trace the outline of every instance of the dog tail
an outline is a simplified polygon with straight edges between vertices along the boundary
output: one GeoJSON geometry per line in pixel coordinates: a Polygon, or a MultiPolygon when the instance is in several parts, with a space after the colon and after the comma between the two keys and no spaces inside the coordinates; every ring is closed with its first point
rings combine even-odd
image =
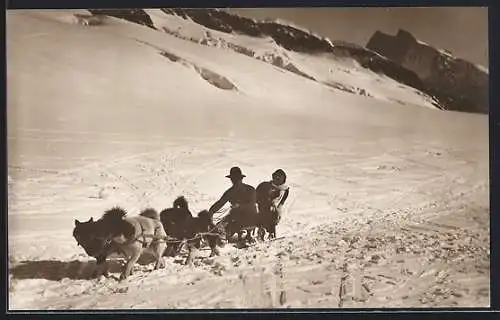
{"type": "Polygon", "coordinates": [[[160,218],[160,216],[156,210],[152,208],[147,208],[143,210],[142,211],[139,215],[142,216],[153,219],[155,219],[159,220],[160,218]]]}
{"type": "Polygon", "coordinates": [[[127,214],[126,210],[118,206],[116,206],[112,208],[105,211],[102,217],[103,220],[122,220],[127,214]]]}

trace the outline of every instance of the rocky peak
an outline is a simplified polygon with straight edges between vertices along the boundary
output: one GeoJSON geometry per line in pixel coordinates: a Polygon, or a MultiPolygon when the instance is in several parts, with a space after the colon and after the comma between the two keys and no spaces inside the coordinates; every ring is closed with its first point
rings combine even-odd
{"type": "Polygon", "coordinates": [[[396,62],[405,68],[415,72],[424,83],[427,93],[436,96],[449,110],[488,113],[488,90],[489,86],[488,73],[484,70],[468,61],[454,57],[449,51],[436,48],[419,40],[406,30],[399,30],[395,36],[390,35],[377,31],[368,41],[367,48],[372,50],[396,62]]]}

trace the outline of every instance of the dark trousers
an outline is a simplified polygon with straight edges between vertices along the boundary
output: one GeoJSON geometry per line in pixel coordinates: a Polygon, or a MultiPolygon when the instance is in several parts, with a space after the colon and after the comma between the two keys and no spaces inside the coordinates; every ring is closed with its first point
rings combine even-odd
{"type": "Polygon", "coordinates": [[[243,205],[237,208],[232,208],[229,213],[227,217],[228,224],[226,229],[229,237],[236,232],[239,232],[246,229],[248,227],[253,227],[259,224],[259,215],[255,204],[249,204],[247,205],[243,205]]]}
{"type": "Polygon", "coordinates": [[[271,238],[276,238],[276,227],[280,221],[283,212],[282,208],[275,207],[271,202],[266,202],[264,203],[259,203],[259,211],[261,226],[265,229],[259,230],[259,237],[263,240],[265,233],[265,231],[269,232],[271,238]]]}

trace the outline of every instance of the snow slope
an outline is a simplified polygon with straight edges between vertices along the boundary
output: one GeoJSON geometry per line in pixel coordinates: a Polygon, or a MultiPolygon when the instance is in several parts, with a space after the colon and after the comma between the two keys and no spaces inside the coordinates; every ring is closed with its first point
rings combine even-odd
{"type": "Polygon", "coordinates": [[[189,19],[184,19],[174,15],[167,14],[160,9],[148,9],[144,12],[149,15],[157,29],[183,39],[201,44],[234,51],[272,64],[310,79],[349,93],[373,97],[384,100],[391,99],[402,104],[415,104],[435,108],[436,101],[422,92],[400,83],[383,75],[377,74],[368,69],[362,67],[352,58],[340,58],[332,54],[308,54],[287,50],[277,44],[274,39],[268,36],[258,37],[252,37],[247,35],[234,33],[227,33],[211,29],[196,23],[189,19]]]}
{"type": "MultiPolygon", "coordinates": [[[[116,18],[106,17],[94,25],[84,27],[72,11],[12,11],[7,13],[7,85],[9,192],[9,309],[122,309],[314,307],[398,307],[489,306],[488,120],[486,116],[438,111],[411,89],[399,86],[394,81],[364,71],[347,62],[302,55],[290,55],[290,59],[318,78],[331,68],[343,68],[353,75],[334,78],[340,83],[365,89],[373,98],[339,90],[235,51],[200,44],[116,18]],[[119,283],[112,279],[87,279],[94,264],[72,237],[74,219],[98,218],[104,210],[116,204],[125,207],[132,215],[148,205],[160,210],[171,205],[176,196],[185,195],[195,212],[209,207],[230,184],[224,176],[233,165],[240,166],[253,186],[264,180],[279,166],[288,173],[291,190],[284,217],[278,228],[278,240],[239,250],[226,244],[220,257],[208,259],[208,251],[201,251],[193,267],[182,266],[179,258],[165,258],[168,268],[156,271],[145,260],[129,280],[119,283]]],[[[114,260],[110,270],[118,275],[120,265],[114,260]]],[[[249,38],[230,36],[250,47],[249,38]]],[[[198,26],[178,24],[181,28],[195,30],[198,26]]]]}

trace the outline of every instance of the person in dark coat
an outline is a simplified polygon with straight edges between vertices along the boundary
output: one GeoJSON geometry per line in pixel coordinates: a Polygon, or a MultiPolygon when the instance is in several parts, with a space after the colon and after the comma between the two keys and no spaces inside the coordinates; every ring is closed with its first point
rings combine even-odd
{"type": "MultiPolygon", "coordinates": [[[[225,176],[231,180],[232,185],[229,189],[225,191],[221,198],[210,207],[209,212],[212,216],[217,212],[228,202],[232,205],[228,215],[224,218],[228,223],[227,229],[228,231],[227,237],[231,237],[233,232],[240,232],[244,228],[254,223],[258,216],[256,200],[256,191],[253,186],[243,183],[243,179],[245,176],[239,167],[232,167],[230,170],[230,174],[225,176]]],[[[247,232],[247,240],[253,241],[252,240],[250,232],[247,232]]]]}

